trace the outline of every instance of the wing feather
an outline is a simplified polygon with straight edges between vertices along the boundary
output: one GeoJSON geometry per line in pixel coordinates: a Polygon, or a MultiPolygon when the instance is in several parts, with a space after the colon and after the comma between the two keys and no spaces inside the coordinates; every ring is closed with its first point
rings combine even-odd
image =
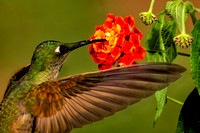
{"type": "Polygon", "coordinates": [[[77,122],[78,121],[80,126],[79,126],[80,128],[82,124],[80,123],[87,123],[87,118],[85,118],[84,113],[83,115],[80,109],[79,111],[79,108],[75,102],[74,104],[73,98],[69,100],[68,99],[68,104],[73,112],[74,112],[74,116],[77,118],[77,122]]]}
{"type": "Polygon", "coordinates": [[[146,90],[134,89],[125,88],[113,86],[97,86],[99,87],[95,87],[92,89],[100,92],[103,92],[112,93],[116,95],[120,95],[126,97],[130,97],[134,98],[133,97],[137,98],[146,97],[152,94],[153,93],[155,92],[152,90],[146,90]]]}
{"type": "Polygon", "coordinates": [[[103,117],[102,114],[103,113],[104,113],[108,110],[104,109],[106,108],[104,104],[103,106],[103,103],[100,103],[94,104],[94,102],[89,96],[85,96],[85,94],[84,94],[77,96],[76,100],[77,98],[80,102],[78,103],[83,107],[91,114],[92,114],[92,120],[95,121],[95,120],[99,120],[103,117]]]}
{"type": "MultiPolygon", "coordinates": [[[[87,73],[78,75],[71,76],[57,80],[43,83],[36,87],[38,91],[34,91],[34,95],[38,99],[34,102],[32,110],[39,109],[37,113],[33,114],[36,118],[36,131],[43,133],[50,132],[70,132],[74,128],[82,127],[83,125],[91,123],[102,119],[107,116],[109,116],[127,107],[128,105],[136,103],[142,99],[151,95],[156,91],[161,89],[165,87],[176,80],[181,77],[181,73],[185,71],[185,69],[178,65],[166,63],[148,63],[142,64],[129,66],[106,70],[91,73],[87,73]]],[[[31,91],[29,95],[33,94],[31,91]]]]}
{"type": "Polygon", "coordinates": [[[97,111],[94,109],[98,107],[94,107],[94,108],[92,111],[91,108],[88,108],[89,103],[84,100],[84,99],[79,97],[78,95],[77,98],[73,98],[74,102],[80,106],[80,110],[85,113],[81,113],[85,115],[85,119],[86,117],[88,121],[88,123],[90,123],[96,120],[97,119],[101,118],[103,116],[99,113],[97,113],[101,111],[97,111]]]}

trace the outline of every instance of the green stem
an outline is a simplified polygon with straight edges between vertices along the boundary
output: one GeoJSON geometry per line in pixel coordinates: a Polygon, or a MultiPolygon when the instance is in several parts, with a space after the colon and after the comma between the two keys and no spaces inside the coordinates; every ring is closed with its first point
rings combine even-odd
{"type": "Polygon", "coordinates": [[[193,13],[190,13],[191,18],[194,26],[195,22],[196,24],[197,18],[195,12],[191,12],[193,13]]]}
{"type": "MultiPolygon", "coordinates": [[[[190,57],[190,54],[179,52],[178,51],[178,55],[189,57],[190,57]]],[[[147,50],[147,52],[166,52],[163,50],[147,50]]]]}
{"type": "Polygon", "coordinates": [[[147,50],[146,48],[147,52],[162,52],[162,53],[166,51],[162,50],[147,50]]]}
{"type": "Polygon", "coordinates": [[[195,7],[195,11],[200,13],[200,9],[196,8],[195,7]]]}
{"type": "Polygon", "coordinates": [[[150,7],[148,12],[152,12],[153,11],[153,7],[155,0],[152,0],[150,6],[150,7]]]}
{"type": "Polygon", "coordinates": [[[186,6],[188,5],[184,4],[183,6],[182,15],[182,26],[181,24],[182,28],[181,34],[186,34],[185,25],[185,20],[186,6]]]}
{"type": "Polygon", "coordinates": [[[186,1],[185,4],[186,5],[188,10],[194,26],[195,22],[196,24],[197,18],[195,12],[199,12],[198,11],[200,12],[200,9],[196,8],[195,9],[193,5],[190,1],[186,1]]]}
{"type": "Polygon", "coordinates": [[[190,54],[182,53],[183,52],[178,52],[178,55],[187,56],[185,57],[190,57],[190,54]]]}
{"type": "Polygon", "coordinates": [[[167,96],[167,100],[169,100],[175,103],[183,106],[184,103],[175,99],[171,97],[167,96]]]}

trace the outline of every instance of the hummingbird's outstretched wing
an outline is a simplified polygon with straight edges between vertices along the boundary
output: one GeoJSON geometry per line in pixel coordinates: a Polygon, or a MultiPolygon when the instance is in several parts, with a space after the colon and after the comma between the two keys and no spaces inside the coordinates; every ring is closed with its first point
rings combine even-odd
{"type": "Polygon", "coordinates": [[[28,103],[31,99],[30,104],[34,105],[26,109],[36,118],[33,125],[34,131],[45,132],[70,132],[74,128],[82,127],[83,125],[87,124],[103,119],[104,117],[112,115],[114,113],[127,107],[128,105],[133,104],[148,96],[152,95],[155,91],[159,90],[165,87],[170,83],[178,79],[185,70],[185,68],[174,64],[162,63],[148,63],[144,64],[141,64],[123,67],[90,73],[81,74],[67,77],[62,79],[43,83],[38,86],[31,91],[27,96],[29,101],[24,101],[28,103]]]}

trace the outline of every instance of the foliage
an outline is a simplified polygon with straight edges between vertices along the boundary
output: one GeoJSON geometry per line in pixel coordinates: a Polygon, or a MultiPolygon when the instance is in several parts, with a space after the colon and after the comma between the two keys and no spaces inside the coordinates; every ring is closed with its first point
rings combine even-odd
{"type": "MultiPolygon", "coordinates": [[[[171,62],[176,58],[177,54],[177,47],[173,41],[174,36],[176,35],[177,27],[175,22],[173,19],[167,22],[166,23],[165,14],[161,12],[160,17],[154,24],[152,28],[147,37],[147,39],[145,45],[148,52],[147,53],[147,58],[149,62],[171,62]]],[[[161,114],[163,109],[166,102],[167,94],[167,88],[163,89],[163,90],[156,92],[155,97],[156,95],[157,104],[156,113],[154,121],[154,127],[156,123],[161,114]]]]}
{"type": "Polygon", "coordinates": [[[193,35],[194,41],[191,47],[191,54],[190,61],[191,67],[192,77],[194,80],[196,86],[199,93],[200,95],[200,20],[198,20],[195,25],[191,33],[192,37],[193,35]]]}
{"type": "MultiPolygon", "coordinates": [[[[145,25],[153,24],[153,25],[146,39],[145,46],[145,51],[140,44],[140,39],[142,38],[142,34],[135,26],[135,22],[132,16],[124,17],[126,18],[119,17],[109,14],[104,24],[95,28],[96,32],[90,39],[99,38],[104,38],[108,41],[90,45],[90,53],[94,61],[99,64],[99,70],[111,68],[117,61],[117,66],[121,66],[133,64],[138,63],[134,60],[142,60],[144,57],[146,52],[148,62],[165,62],[172,63],[178,55],[178,46],[183,48],[187,48],[191,45],[191,59],[190,57],[192,76],[194,80],[196,87],[200,95],[200,28],[200,20],[197,21],[196,17],[195,12],[200,12],[200,9],[195,8],[192,3],[188,1],[184,2],[181,0],[168,1],[164,10],[160,13],[158,18],[152,13],[155,0],[152,0],[150,7],[148,12],[143,12],[139,14],[140,18],[145,25]],[[190,35],[186,33],[185,25],[188,17],[188,13],[191,16],[192,20],[195,25],[190,35]],[[177,35],[177,30],[181,31],[179,35],[177,35]],[[167,15],[170,19],[165,19],[167,15]]],[[[164,106],[167,102],[167,88],[164,89],[155,93],[155,95],[157,102],[156,112],[153,125],[155,126],[157,121],[161,114],[163,110],[164,106]]],[[[188,127],[184,127],[187,122],[184,118],[183,112],[189,107],[185,105],[180,115],[179,122],[177,128],[177,132],[185,132],[192,131],[188,127]]],[[[173,102],[181,103],[175,100],[173,102]]],[[[191,102],[193,100],[188,100],[187,102],[191,102]]],[[[186,55],[182,53],[181,55],[186,55]]]]}
{"type": "Polygon", "coordinates": [[[200,127],[199,123],[200,119],[200,109],[199,107],[200,97],[196,88],[190,93],[190,94],[186,100],[184,104],[180,113],[179,120],[177,125],[177,129],[176,132],[179,133],[196,133],[200,131],[200,127]]]}
{"type": "MultiPolygon", "coordinates": [[[[191,2],[184,2],[181,0],[175,0],[173,1],[169,1],[167,2],[165,10],[161,13],[159,19],[155,22],[150,31],[147,37],[146,41],[145,46],[147,50],[147,58],[149,62],[173,62],[173,60],[177,57],[178,53],[178,49],[176,44],[177,44],[183,48],[187,48],[188,47],[192,44],[191,49],[191,59],[190,57],[192,75],[199,93],[200,91],[200,70],[199,72],[200,66],[199,60],[200,50],[200,20],[196,22],[196,17],[195,12],[200,10],[195,8],[191,2]],[[193,22],[195,25],[191,33],[192,37],[188,34],[186,34],[185,25],[187,18],[188,13],[189,13],[191,17],[193,22]],[[165,15],[169,16],[170,20],[167,22],[165,18],[165,15]],[[178,28],[180,32],[180,34],[176,36],[177,32],[178,28]]],[[[157,104],[156,113],[154,121],[154,127],[157,121],[157,120],[161,114],[162,111],[167,100],[167,88],[161,91],[160,91],[155,94],[157,100],[157,104]]],[[[177,133],[181,128],[181,132],[187,132],[184,127],[182,128],[180,127],[184,125],[179,123],[184,122],[182,118],[182,113],[181,113],[178,126],[177,133]]]]}

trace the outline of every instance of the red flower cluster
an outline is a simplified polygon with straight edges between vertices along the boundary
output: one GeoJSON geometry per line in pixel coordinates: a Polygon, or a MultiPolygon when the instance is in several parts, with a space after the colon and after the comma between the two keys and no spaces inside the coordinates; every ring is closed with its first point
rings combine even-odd
{"type": "Polygon", "coordinates": [[[140,47],[140,41],[142,37],[142,33],[141,32],[138,28],[134,27],[135,22],[133,17],[131,15],[124,18],[116,16],[112,15],[114,14],[109,14],[107,19],[105,20],[105,24],[98,26],[95,28],[96,32],[95,33],[91,38],[92,39],[105,39],[108,41],[94,43],[90,45],[89,51],[92,56],[92,58],[95,62],[99,64],[98,66],[100,71],[101,70],[111,68],[117,61],[118,65],[119,66],[123,66],[137,63],[134,61],[137,60],[141,60],[144,58],[146,51],[141,45],[140,47]]]}

